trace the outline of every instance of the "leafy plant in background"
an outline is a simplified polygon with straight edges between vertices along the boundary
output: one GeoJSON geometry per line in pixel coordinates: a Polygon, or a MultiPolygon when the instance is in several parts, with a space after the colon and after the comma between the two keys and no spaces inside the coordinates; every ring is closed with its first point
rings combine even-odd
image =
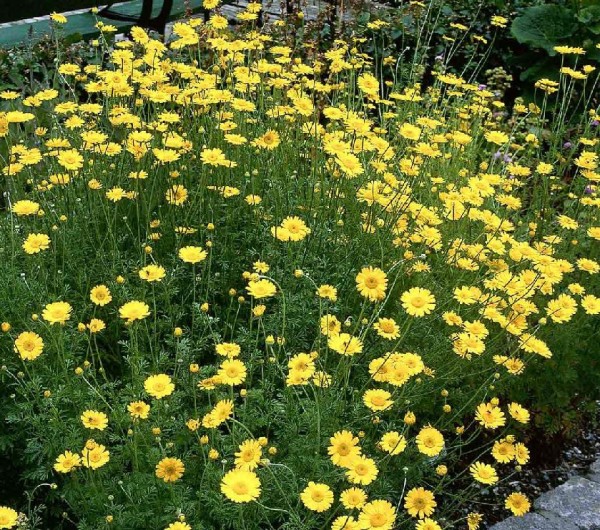
{"type": "Polygon", "coordinates": [[[520,80],[528,82],[535,81],[541,78],[558,79],[558,70],[564,63],[564,58],[557,53],[555,46],[575,46],[583,49],[586,55],[579,62],[592,62],[596,65],[600,59],[600,50],[595,45],[600,42],[600,3],[596,0],[590,2],[572,2],[565,5],[554,3],[527,7],[512,21],[511,33],[518,42],[528,46],[529,50],[512,60],[527,67],[520,75],[520,80]]]}

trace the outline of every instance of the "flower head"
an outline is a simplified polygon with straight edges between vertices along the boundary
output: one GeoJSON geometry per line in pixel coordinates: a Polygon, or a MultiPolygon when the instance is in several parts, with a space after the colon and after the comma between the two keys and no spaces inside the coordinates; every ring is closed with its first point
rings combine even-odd
{"type": "Polygon", "coordinates": [[[132,323],[136,320],[141,320],[150,315],[150,309],[148,305],[144,302],[134,300],[126,303],[119,308],[119,313],[122,319],[126,319],[128,323],[132,323]]]}
{"type": "Polygon", "coordinates": [[[147,378],[144,383],[144,388],[149,395],[157,399],[161,399],[172,394],[175,389],[175,386],[169,376],[165,374],[157,374],[147,378]]]}
{"type": "Polygon", "coordinates": [[[261,484],[259,478],[254,472],[241,469],[234,469],[225,474],[221,482],[221,492],[230,500],[237,503],[244,503],[254,501],[260,496],[261,490],[261,484]]]}
{"type": "Polygon", "coordinates": [[[177,458],[167,457],[160,460],[156,466],[155,471],[156,476],[166,482],[175,482],[181,478],[185,471],[185,467],[182,461],[177,458]]]}

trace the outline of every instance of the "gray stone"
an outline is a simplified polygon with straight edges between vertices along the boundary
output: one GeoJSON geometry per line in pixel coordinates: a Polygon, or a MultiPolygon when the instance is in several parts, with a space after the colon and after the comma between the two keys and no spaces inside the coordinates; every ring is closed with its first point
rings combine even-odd
{"type": "Polygon", "coordinates": [[[535,508],[541,511],[549,512],[573,524],[581,530],[600,530],[600,484],[581,477],[575,477],[555,489],[541,495],[534,503],[535,508]]]}
{"type": "Polygon", "coordinates": [[[521,517],[511,517],[491,527],[489,530],[565,530],[565,526],[551,521],[541,515],[534,513],[529,513],[521,517]]]}
{"type": "Polygon", "coordinates": [[[586,477],[590,480],[600,483],[600,460],[597,460],[590,466],[589,475],[586,477]]]}
{"type": "Polygon", "coordinates": [[[539,515],[543,516],[549,523],[559,527],[562,530],[580,530],[577,526],[571,522],[568,521],[553,513],[546,511],[540,510],[539,515]]]}

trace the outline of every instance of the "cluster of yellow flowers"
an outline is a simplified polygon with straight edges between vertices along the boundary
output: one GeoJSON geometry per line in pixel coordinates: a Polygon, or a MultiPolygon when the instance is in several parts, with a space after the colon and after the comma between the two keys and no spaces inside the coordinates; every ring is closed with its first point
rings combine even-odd
{"type": "MultiPolygon", "coordinates": [[[[441,530],[447,510],[457,509],[444,495],[453,477],[467,470],[474,482],[490,486],[529,461],[529,449],[519,440],[520,426],[530,423],[530,410],[495,389],[505,381],[526,376],[527,365],[552,358],[550,328],[600,314],[599,285],[583,282],[599,273],[598,131],[587,126],[570,158],[559,155],[544,160],[539,137],[518,124],[546,121],[542,107],[516,105],[510,128],[495,110],[503,107],[492,92],[450,73],[437,73],[432,87],[405,86],[375,74],[372,58],[342,40],[317,58],[306,45],[307,58],[252,27],[259,5],[251,2],[239,20],[252,26],[247,32],[231,32],[223,16],[174,24],[174,38],[168,45],[134,27],[131,41],[120,41],[110,52],[109,66],[61,64],[62,89],[43,90],[20,101],[11,90],[0,93],[10,110],[0,112],[0,135],[8,144],[8,157],[0,168],[9,188],[10,207],[0,225],[3,241],[18,241],[6,252],[34,278],[44,269],[54,276],[41,303],[38,294],[27,303],[42,312],[1,326],[16,354],[2,361],[44,377],[45,398],[52,397],[54,373],[70,379],[70,368],[91,389],[90,404],[72,403],[82,441],[52,454],[56,473],[139,473],[175,488],[187,482],[201,488],[206,474],[219,475],[215,496],[240,505],[256,502],[265,518],[302,513],[303,528],[387,530],[398,527],[441,530]],[[485,438],[486,447],[474,462],[457,462],[462,447],[485,438]],[[122,342],[128,347],[126,363],[104,354],[122,342]],[[103,269],[90,272],[86,261],[97,248],[103,269]],[[268,427],[285,415],[292,434],[268,427]],[[453,398],[469,384],[469,398],[455,408],[453,398]],[[90,96],[89,103],[72,98],[75,85],[90,96]],[[61,267],[82,273],[65,281],[61,267]],[[262,506],[262,499],[279,498],[280,506],[262,506]],[[550,201],[556,194],[565,199],[555,211],[550,201]],[[569,163],[575,174],[567,180],[560,177],[569,163]],[[111,388],[109,380],[115,373],[121,384],[111,388]]],[[[501,501],[516,516],[529,511],[529,500],[517,491],[501,501]]],[[[167,530],[189,530],[202,524],[172,512],[167,530]]],[[[0,528],[15,527],[18,513],[0,506],[0,528]]],[[[483,516],[473,511],[461,523],[470,530],[478,528],[483,516]]],[[[536,86],[548,97],[561,87],[542,79],[536,86]]],[[[508,20],[495,16],[491,24],[503,28],[508,20]]],[[[563,70],[561,74],[579,80],[578,70],[563,70]]]]}

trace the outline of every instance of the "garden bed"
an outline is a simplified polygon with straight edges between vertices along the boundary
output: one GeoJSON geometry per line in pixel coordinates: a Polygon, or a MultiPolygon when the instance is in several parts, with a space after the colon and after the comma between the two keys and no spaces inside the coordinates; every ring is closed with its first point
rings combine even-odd
{"type": "MultiPolygon", "coordinates": [[[[310,24],[298,13],[265,27],[258,25],[260,4],[249,3],[232,26],[214,0],[209,19],[177,22],[167,43],[135,27],[129,40],[115,42],[113,28],[104,29],[96,43],[69,46],[59,39],[5,57],[11,83],[0,90],[0,187],[0,399],[2,472],[16,476],[0,509],[0,527],[154,530],[244,529],[420,530],[475,529],[512,514],[523,516],[539,491],[590,459],[598,447],[594,421],[599,390],[600,238],[598,69],[582,63],[583,47],[560,45],[553,49],[563,62],[557,82],[543,77],[534,83],[535,99],[510,101],[501,76],[475,82],[493,48],[484,48],[474,71],[456,69],[451,52],[469,28],[452,22],[446,55],[431,56],[436,27],[427,8],[413,3],[407,9],[420,30],[417,46],[398,52],[385,19],[355,19],[349,28],[330,19],[310,24]]],[[[490,32],[507,31],[509,20],[499,14],[490,19],[490,32]]]]}

